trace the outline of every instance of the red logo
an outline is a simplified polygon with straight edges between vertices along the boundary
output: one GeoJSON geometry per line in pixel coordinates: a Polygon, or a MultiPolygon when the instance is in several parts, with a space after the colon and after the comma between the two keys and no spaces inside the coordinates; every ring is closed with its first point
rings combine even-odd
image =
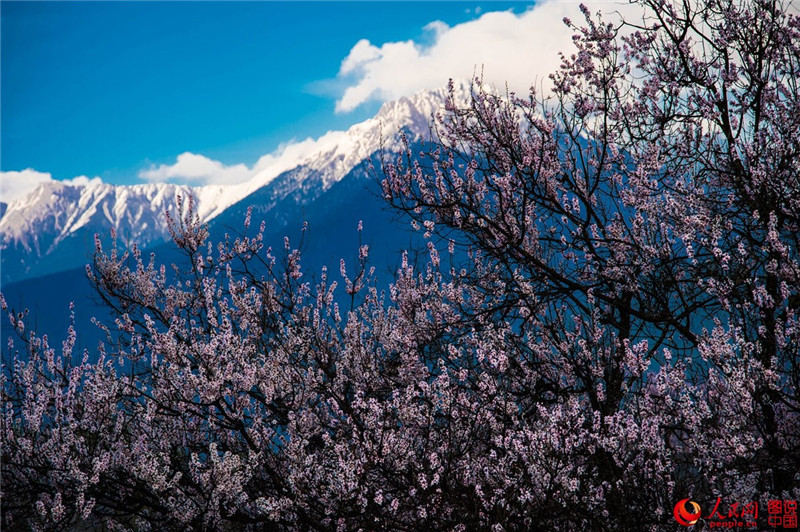
{"type": "Polygon", "coordinates": [[[674,517],[679,524],[687,527],[695,524],[701,516],[701,510],[699,504],[686,498],[677,502],[673,510],[674,517]]]}

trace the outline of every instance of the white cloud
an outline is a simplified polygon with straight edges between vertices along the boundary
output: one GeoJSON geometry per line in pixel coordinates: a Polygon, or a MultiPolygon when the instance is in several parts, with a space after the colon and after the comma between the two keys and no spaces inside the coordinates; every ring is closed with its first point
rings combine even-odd
{"type": "Polygon", "coordinates": [[[63,180],[62,182],[70,185],[79,186],[96,185],[103,183],[100,177],[89,178],[88,176],[82,175],[69,179],[63,180]]]}
{"type": "Polygon", "coordinates": [[[51,181],[52,177],[50,173],[42,172],[29,168],[19,171],[10,171],[0,172],[0,202],[8,203],[23,198],[41,183],[51,181]]]}
{"type": "Polygon", "coordinates": [[[277,150],[269,154],[264,155],[258,160],[253,169],[253,173],[260,173],[266,175],[276,175],[293,168],[301,161],[305,158],[320,151],[324,148],[328,146],[323,140],[333,132],[329,132],[316,140],[310,138],[300,141],[292,141],[280,145],[277,150]]]}
{"type": "MultiPolygon", "coordinates": [[[[24,198],[40,184],[54,181],[50,172],[41,172],[30,168],[19,171],[8,171],[0,172],[0,202],[9,203],[24,198]]],[[[84,175],[80,175],[71,179],[62,180],[61,182],[69,185],[82,186],[93,184],[99,184],[103,181],[98,177],[90,178],[84,175]]]]}
{"type": "MultiPolygon", "coordinates": [[[[377,46],[364,39],[358,41],[341,64],[338,79],[349,82],[336,106],[337,113],[349,111],[370,100],[392,100],[415,93],[421,90],[444,87],[450,78],[469,78],[482,73],[485,81],[502,89],[507,83],[510,89],[524,94],[532,86],[549,88],[548,75],[558,69],[560,62],[558,51],[573,52],[572,31],[564,25],[563,18],[568,17],[577,22],[582,20],[577,2],[552,0],[541,3],[518,15],[511,12],[488,12],[474,20],[450,27],[439,21],[432,22],[424,28],[433,34],[433,44],[424,45],[410,41],[389,42],[377,46]]],[[[631,12],[636,9],[623,2],[608,1],[604,2],[587,2],[592,12],[599,9],[605,12],[631,12]]]]}
{"type": "Polygon", "coordinates": [[[326,144],[322,141],[328,136],[327,134],[317,140],[309,138],[302,141],[291,141],[280,145],[274,152],[261,156],[251,168],[241,163],[229,166],[200,154],[189,152],[180,153],[174,164],[169,165],[163,164],[139,171],[139,178],[151,182],[174,182],[193,185],[230,185],[246,183],[258,174],[274,176],[295,167],[302,158],[317,152],[326,144]]]}
{"type": "Polygon", "coordinates": [[[164,182],[168,181],[195,184],[236,184],[247,180],[252,174],[252,170],[243,164],[227,166],[220,162],[201,155],[188,152],[179,154],[175,163],[171,165],[161,164],[139,172],[139,178],[153,182],[164,182]]]}
{"type": "Polygon", "coordinates": [[[376,48],[366,39],[360,39],[353,47],[346,58],[342,62],[339,74],[344,75],[348,74],[362,65],[380,59],[381,57],[380,51],[376,48]]]}
{"type": "Polygon", "coordinates": [[[447,24],[439,20],[435,20],[427,24],[423,27],[424,30],[432,33],[435,38],[437,38],[446,33],[450,28],[447,24]]]}

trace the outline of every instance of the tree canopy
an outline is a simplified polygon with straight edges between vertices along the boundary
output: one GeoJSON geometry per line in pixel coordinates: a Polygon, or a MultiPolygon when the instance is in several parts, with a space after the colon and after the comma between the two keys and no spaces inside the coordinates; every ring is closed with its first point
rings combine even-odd
{"type": "Polygon", "coordinates": [[[473,82],[468,103],[452,96],[434,120],[433,149],[388,158],[380,170],[384,199],[428,237],[424,264],[404,257],[391,285],[376,282],[366,245],[336,272],[304,272],[301,251],[287,239],[280,251],[267,247],[247,216],[242,235],[211,243],[188,198],[170,227],[187,262],[170,266],[97,239],[95,259],[86,271],[117,318],[97,353],[74,353],[75,329],[59,346],[24,329],[24,314],[8,314],[20,334],[2,373],[2,525],[50,529],[101,527],[120,529],[660,530],[673,525],[672,508],[680,499],[746,501],[800,497],[800,18],[780,1],[713,0],[672,2],[641,0],[642,18],[622,21],[583,10],[585,21],[573,24],[575,50],[567,51],[547,93],[513,94],[473,82]]]}

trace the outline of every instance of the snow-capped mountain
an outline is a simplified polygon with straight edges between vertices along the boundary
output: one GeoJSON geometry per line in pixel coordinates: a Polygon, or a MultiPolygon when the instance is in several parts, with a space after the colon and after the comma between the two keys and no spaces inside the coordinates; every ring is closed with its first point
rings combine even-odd
{"type": "Polygon", "coordinates": [[[193,195],[201,222],[211,221],[234,204],[241,205],[246,198],[269,185],[269,194],[260,194],[261,210],[269,209],[292,194],[317,197],[380,149],[394,151],[400,148],[399,132],[403,131],[411,141],[429,137],[430,117],[443,106],[446,95],[444,90],[424,92],[384,104],[376,116],[342,131],[330,132],[319,138],[291,145],[276,156],[272,156],[248,181],[234,185],[191,186],[160,183],[116,186],[97,182],[74,184],[52,181],[41,184],[26,197],[9,203],[0,221],[0,252],[2,256],[2,281],[6,283],[59,271],[85,264],[93,249],[93,234],[107,234],[112,227],[123,241],[144,246],[157,244],[169,238],[164,211],[174,208],[178,196],[193,195]]]}
{"type": "MultiPolygon", "coordinates": [[[[379,150],[396,151],[402,148],[399,133],[403,130],[410,142],[430,136],[431,116],[445,106],[446,90],[423,91],[411,97],[405,97],[384,104],[374,117],[352,126],[346,131],[332,131],[315,140],[308,140],[289,147],[271,164],[258,172],[247,182],[235,185],[196,187],[195,191],[198,202],[198,212],[204,221],[209,221],[229,207],[245,198],[287,172],[301,168],[305,171],[296,171],[294,177],[297,187],[302,187],[305,180],[312,176],[324,190],[346,175],[354,168],[379,150]]],[[[468,89],[464,86],[459,86],[457,97],[464,98],[468,89]]]]}
{"type": "Polygon", "coordinates": [[[174,205],[178,196],[193,193],[189,187],[169,184],[147,184],[127,186],[115,186],[103,183],[94,183],[83,185],[70,184],[57,181],[50,181],[39,185],[24,199],[12,202],[0,222],[0,232],[4,249],[10,244],[15,244],[38,256],[46,255],[63,241],[83,228],[114,227],[124,239],[146,244],[161,238],[166,230],[166,223],[162,216],[154,215],[174,205]]]}

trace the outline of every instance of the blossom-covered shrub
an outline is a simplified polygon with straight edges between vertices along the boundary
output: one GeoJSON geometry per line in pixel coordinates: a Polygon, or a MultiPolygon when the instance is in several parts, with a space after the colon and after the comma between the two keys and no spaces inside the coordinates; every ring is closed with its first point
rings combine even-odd
{"type": "Polygon", "coordinates": [[[468,106],[452,98],[436,119],[436,149],[385,162],[384,197],[428,237],[427,259],[416,265],[405,256],[390,287],[377,283],[364,245],[353,263],[340,262],[339,273],[303,271],[301,254],[287,238],[281,251],[264,248],[263,228],[253,231],[248,215],[242,236],[212,243],[188,201],[170,225],[186,263],[167,267],[132,250],[98,247],[88,275],[118,317],[97,353],[75,353],[76,330],[59,347],[25,330],[25,314],[9,314],[20,336],[2,373],[3,526],[51,529],[98,527],[125,529],[661,530],[673,526],[672,505],[684,498],[740,501],[800,498],[800,97],[800,20],[777,1],[645,2],[646,17],[614,25],[584,10],[585,24],[574,27],[576,51],[565,53],[550,96],[501,94],[475,81],[468,106]]]}

